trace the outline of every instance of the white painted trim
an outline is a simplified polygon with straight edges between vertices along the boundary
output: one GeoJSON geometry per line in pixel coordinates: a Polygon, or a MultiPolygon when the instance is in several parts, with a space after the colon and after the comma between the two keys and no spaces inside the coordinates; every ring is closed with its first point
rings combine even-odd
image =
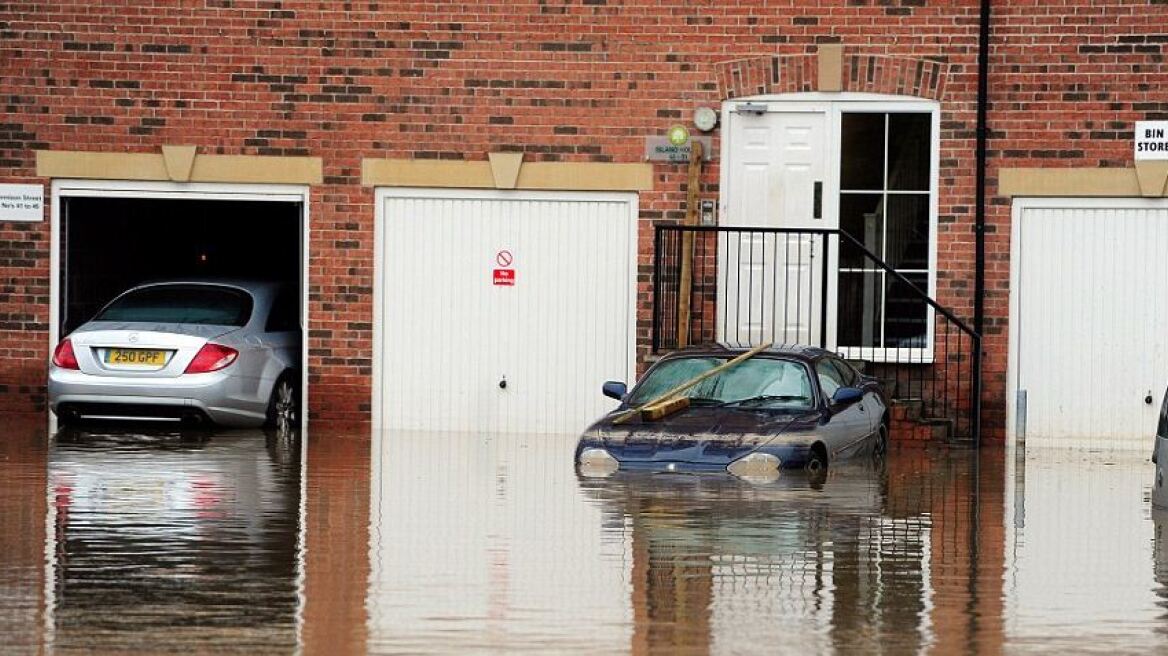
{"type": "Polygon", "coordinates": [[[1007,370],[1006,375],[1006,444],[1012,447],[1018,446],[1016,431],[1017,400],[1019,369],[1020,327],[1017,319],[1020,315],[1021,300],[1018,296],[1022,273],[1020,269],[1022,249],[1021,238],[1021,221],[1028,209],[1168,209],[1168,199],[1128,197],[1113,198],[1075,197],[1015,197],[1011,209],[1011,236],[1009,256],[1010,262],[1008,324],[1007,370]]]}
{"type": "MultiPolygon", "coordinates": [[[[310,187],[305,185],[241,184],[219,183],[189,183],[60,179],[51,182],[50,291],[49,354],[59,341],[60,287],[60,254],[61,198],[80,197],[221,200],[240,200],[301,203],[301,238],[302,242],[301,285],[302,362],[301,381],[301,440],[308,440],[307,413],[309,395],[308,376],[309,313],[310,197],[310,187]]],[[[50,411],[50,430],[55,431],[57,425],[50,411]]]]}
{"type": "Polygon", "coordinates": [[[593,192],[514,190],[488,190],[456,188],[375,187],[373,298],[373,335],[371,420],[374,437],[371,441],[374,459],[380,458],[381,441],[378,434],[385,430],[382,422],[383,402],[382,377],[384,364],[381,346],[383,338],[382,318],[385,306],[384,291],[382,282],[384,269],[385,203],[390,198],[459,199],[526,201],[577,201],[626,203],[629,211],[629,248],[628,285],[629,301],[626,307],[626,320],[628,340],[626,369],[629,383],[636,379],[636,350],[637,334],[639,193],[635,192],[593,192]]]}
{"type": "MultiPolygon", "coordinates": [[[[916,97],[866,93],[838,93],[800,92],[741,97],[723,101],[720,118],[722,131],[719,174],[719,218],[727,215],[728,203],[726,191],[730,189],[729,164],[732,147],[732,131],[728,129],[732,115],[738,105],[748,103],[765,103],[767,113],[790,112],[825,112],[826,118],[825,151],[831,158],[825,167],[824,213],[835,217],[834,228],[838,228],[842,142],[840,132],[843,112],[893,113],[898,112],[928,112],[931,117],[930,186],[928,269],[929,273],[926,292],[930,298],[936,298],[938,266],[939,214],[939,178],[941,139],[940,125],[941,102],[916,97]]],[[[905,353],[915,363],[932,363],[935,356],[935,310],[928,308],[926,348],[850,347],[840,349],[838,344],[836,308],[838,304],[838,243],[830,253],[828,290],[829,320],[828,345],[850,356],[864,354],[876,361],[892,361],[891,355],[905,353]]]]}
{"type": "MultiPolygon", "coordinates": [[[[371,427],[373,435],[371,441],[371,464],[379,465],[382,446],[380,434],[383,430],[382,413],[383,392],[382,387],[383,367],[382,344],[384,340],[383,318],[384,314],[384,286],[382,282],[385,266],[384,240],[385,202],[396,189],[387,187],[375,187],[373,282],[372,326],[371,397],[371,427]]],[[[380,498],[380,489],[372,495],[375,500],[380,498]]],[[[376,520],[376,516],[372,516],[373,508],[371,503],[371,520],[376,520]]],[[[379,473],[380,468],[371,470],[379,473]]]]}
{"type": "Polygon", "coordinates": [[[816,92],[796,92],[735,97],[725,100],[723,104],[741,102],[814,102],[837,103],[868,102],[893,103],[899,104],[910,103],[939,103],[922,97],[862,92],[816,92]]]}

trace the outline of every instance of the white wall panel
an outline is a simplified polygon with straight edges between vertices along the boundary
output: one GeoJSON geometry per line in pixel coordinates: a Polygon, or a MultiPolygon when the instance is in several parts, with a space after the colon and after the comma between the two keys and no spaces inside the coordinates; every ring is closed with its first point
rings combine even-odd
{"type": "Polygon", "coordinates": [[[614,404],[599,393],[604,380],[631,380],[634,374],[635,252],[636,195],[458,191],[384,195],[381,232],[382,288],[379,319],[382,323],[379,389],[382,427],[429,430],[548,433],[577,432],[614,404]],[[496,286],[493,281],[497,253],[505,250],[514,256],[515,286],[496,286]]]}
{"type": "Polygon", "coordinates": [[[1150,452],[1159,405],[1168,381],[1168,352],[1162,335],[1168,316],[1168,206],[1151,202],[1107,207],[1100,201],[1086,201],[1078,208],[1073,201],[1048,207],[1027,207],[1016,213],[1014,269],[1014,371],[1013,392],[1025,391],[1025,439],[1028,445],[1100,448],[1130,447],[1150,452]],[[1144,403],[1150,393],[1154,402],[1144,403]]]}

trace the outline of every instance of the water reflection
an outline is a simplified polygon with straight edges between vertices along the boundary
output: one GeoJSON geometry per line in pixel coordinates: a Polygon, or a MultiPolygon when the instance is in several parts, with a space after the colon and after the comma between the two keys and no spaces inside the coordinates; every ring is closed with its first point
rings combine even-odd
{"type": "Polygon", "coordinates": [[[1009,565],[1003,591],[1012,647],[1022,650],[1039,650],[1052,644],[1076,644],[1078,650],[1168,652],[1163,634],[1165,582],[1161,577],[1164,566],[1157,535],[1164,517],[1153,513],[1150,501],[1153,470],[1146,452],[1032,450],[1014,459],[1016,476],[1024,470],[1024,484],[1012,488],[1014,521],[1008,523],[1009,565]]]}
{"type": "Polygon", "coordinates": [[[570,436],[391,433],[370,435],[316,432],[301,451],[296,436],[247,431],[201,434],[78,431],[48,437],[41,428],[7,424],[0,453],[0,653],[213,651],[327,654],[500,652],[577,653],[1010,653],[1051,650],[1168,652],[1168,513],[1150,510],[1151,467],[1145,454],[894,450],[882,465],[831,468],[824,482],[786,474],[770,484],[750,484],[727,476],[639,475],[592,479],[576,475],[570,436]]]}
{"type": "Polygon", "coordinates": [[[43,643],[45,620],[45,537],[48,506],[46,497],[47,479],[46,461],[49,449],[41,422],[7,420],[0,432],[0,637],[3,651],[18,653],[37,653],[43,643]]]}
{"type": "Polygon", "coordinates": [[[213,646],[218,642],[235,650],[288,651],[296,646],[299,491],[299,449],[294,440],[251,430],[219,434],[164,432],[137,433],[66,430],[58,434],[48,460],[50,569],[53,583],[49,590],[51,615],[47,639],[55,650],[141,651],[158,649],[161,644],[213,646]]]}
{"type": "Polygon", "coordinates": [[[914,651],[924,648],[1000,646],[1002,467],[983,467],[976,455],[899,451],[884,464],[832,468],[826,482],[791,473],[769,484],[750,484],[728,476],[642,474],[596,479],[577,476],[571,466],[572,437],[384,434],[374,456],[369,642],[371,650],[419,652],[472,648],[511,651],[521,648],[645,653],[681,649],[703,652],[778,651],[914,651]],[[985,537],[999,549],[983,554],[977,542],[988,526],[985,537]],[[991,492],[977,494],[983,482],[991,492]]]}
{"type": "MultiPolygon", "coordinates": [[[[763,645],[778,652],[908,652],[937,645],[937,623],[950,621],[939,616],[932,567],[936,563],[971,555],[946,553],[953,543],[937,543],[931,498],[906,499],[890,491],[889,471],[883,466],[834,467],[823,484],[794,473],[772,484],[754,485],[731,478],[684,475],[636,475],[604,480],[581,479],[581,487],[603,508],[610,526],[622,520],[630,522],[633,559],[631,575],[637,628],[632,646],[634,651],[663,651],[678,645],[722,653],[753,651],[763,645]]],[[[962,484],[962,477],[928,478],[911,481],[930,491],[962,484]]],[[[909,475],[898,453],[890,465],[894,481],[909,475]]],[[[919,458],[923,452],[909,452],[904,458],[919,458]]]]}
{"type": "Polygon", "coordinates": [[[572,465],[573,438],[519,435],[492,437],[460,434],[396,433],[384,435],[374,453],[372,558],[369,597],[369,646],[372,651],[451,653],[465,650],[619,652],[627,650],[632,630],[627,572],[631,557],[622,519],[601,529],[602,513],[598,507],[580,503],[572,465]]]}

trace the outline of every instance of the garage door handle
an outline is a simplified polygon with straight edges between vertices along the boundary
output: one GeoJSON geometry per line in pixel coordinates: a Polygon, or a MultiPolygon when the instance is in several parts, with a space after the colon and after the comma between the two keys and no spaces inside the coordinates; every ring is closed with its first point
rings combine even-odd
{"type": "Polygon", "coordinates": [[[500,389],[504,389],[504,391],[507,387],[507,382],[505,377],[504,377],[499,381],[498,385],[500,389]]]}

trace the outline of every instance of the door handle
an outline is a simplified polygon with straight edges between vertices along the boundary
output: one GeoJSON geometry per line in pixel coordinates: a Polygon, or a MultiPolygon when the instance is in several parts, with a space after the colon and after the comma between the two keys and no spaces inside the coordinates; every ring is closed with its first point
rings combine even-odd
{"type": "Polygon", "coordinates": [[[823,181],[815,181],[813,188],[813,219],[822,219],[822,211],[823,181]]]}

